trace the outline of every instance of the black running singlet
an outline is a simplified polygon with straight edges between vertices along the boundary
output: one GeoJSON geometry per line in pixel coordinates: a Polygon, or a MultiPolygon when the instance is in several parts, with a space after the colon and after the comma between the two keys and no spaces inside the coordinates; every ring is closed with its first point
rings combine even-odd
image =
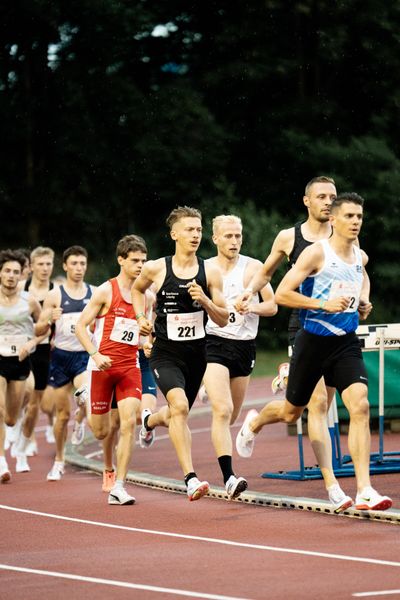
{"type": "Polygon", "coordinates": [[[198,303],[191,298],[187,288],[188,284],[195,279],[197,284],[201,286],[205,294],[210,298],[203,259],[197,256],[198,264],[198,272],[195,277],[184,279],[176,277],[172,269],[172,256],[166,256],[165,260],[166,264],[166,275],[163,283],[157,294],[155,329],[156,338],[186,342],[193,341],[204,338],[205,326],[207,319],[207,313],[198,303]]]}
{"type": "MultiPolygon", "coordinates": [[[[302,222],[297,222],[294,227],[294,242],[292,250],[288,258],[289,262],[288,267],[288,271],[294,265],[302,251],[307,247],[313,244],[314,242],[306,240],[303,236],[301,230],[302,222]]],[[[292,344],[295,335],[301,327],[301,324],[299,318],[299,309],[293,309],[290,315],[288,328],[289,338],[289,344],[292,344]]]]}

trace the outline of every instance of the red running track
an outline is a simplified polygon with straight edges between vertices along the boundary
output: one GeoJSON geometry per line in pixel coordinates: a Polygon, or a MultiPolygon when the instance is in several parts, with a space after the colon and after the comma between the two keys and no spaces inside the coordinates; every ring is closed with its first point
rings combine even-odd
{"type": "MultiPolygon", "coordinates": [[[[31,473],[13,474],[12,483],[0,486],[0,596],[2,600],[57,598],[112,599],[139,598],[144,599],[177,598],[318,599],[375,598],[386,592],[390,598],[400,597],[399,529],[393,524],[311,512],[256,506],[207,498],[191,504],[184,495],[129,484],[129,489],[137,498],[136,506],[107,506],[107,495],[101,492],[101,480],[97,474],[69,466],[61,482],[46,482],[46,475],[54,458],[54,447],[47,444],[40,430],[37,434],[40,454],[30,460],[31,473]]],[[[288,436],[284,425],[267,427],[258,439],[252,460],[234,459],[237,473],[247,476],[251,490],[267,493],[326,499],[322,481],[297,481],[262,479],[260,472],[298,468],[296,437],[288,436]]],[[[194,463],[200,477],[208,479],[213,486],[222,484],[210,440],[210,416],[207,410],[197,410],[191,418],[194,463]]],[[[181,475],[172,446],[164,432],[160,431],[156,442],[150,450],[135,448],[131,469],[180,480],[181,475]]],[[[400,507],[400,479],[398,473],[373,476],[373,483],[379,490],[392,496],[395,508],[400,507]]],[[[248,396],[253,402],[266,395],[266,383],[255,379],[248,396]]],[[[386,441],[388,450],[400,448],[400,435],[391,433],[386,441]]],[[[354,495],[354,477],[340,480],[346,491],[354,495]]],[[[86,453],[98,452],[98,443],[94,442],[81,449],[86,453]]],[[[313,465],[312,453],[305,439],[306,464],[313,465]]]]}

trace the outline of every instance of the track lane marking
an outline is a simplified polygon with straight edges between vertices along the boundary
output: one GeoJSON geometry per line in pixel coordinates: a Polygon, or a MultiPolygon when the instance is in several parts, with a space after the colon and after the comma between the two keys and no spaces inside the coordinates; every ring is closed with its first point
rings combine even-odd
{"type": "Polygon", "coordinates": [[[250,600],[249,598],[245,598],[222,595],[204,593],[185,590],[140,584],[133,583],[116,580],[83,576],[67,573],[22,567],[18,567],[6,564],[0,564],[0,569],[12,571],[60,578],[91,583],[101,584],[111,586],[140,590],[157,592],[165,594],[171,594],[183,596],[187,596],[193,598],[202,598],[208,600],[250,600]]]}
{"type": "Polygon", "coordinates": [[[170,537],[230,546],[267,551],[310,556],[321,558],[329,558],[337,560],[389,566],[400,567],[400,562],[394,561],[337,554],[272,546],[239,542],[229,540],[169,532],[138,528],[82,519],[49,513],[14,507],[0,504],[0,509],[23,513],[38,516],[83,524],[92,525],[107,528],[165,537],[170,537]]]}
{"type": "Polygon", "coordinates": [[[357,597],[364,597],[383,596],[388,595],[399,594],[400,596],[400,589],[395,589],[393,590],[385,590],[377,591],[365,592],[353,593],[352,596],[357,597]]]}

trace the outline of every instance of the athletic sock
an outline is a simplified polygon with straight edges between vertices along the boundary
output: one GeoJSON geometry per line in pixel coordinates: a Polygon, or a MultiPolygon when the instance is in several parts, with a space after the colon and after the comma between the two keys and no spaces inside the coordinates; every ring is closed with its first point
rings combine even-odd
{"type": "Polygon", "coordinates": [[[124,486],[124,481],[122,480],[116,480],[114,485],[113,488],[114,489],[122,489],[124,486]]]}
{"type": "Polygon", "coordinates": [[[188,485],[189,480],[197,476],[195,472],[191,472],[187,474],[184,479],[186,486],[188,485]]]}
{"type": "Polygon", "coordinates": [[[151,415],[151,413],[145,416],[143,423],[143,425],[147,432],[148,431],[152,431],[154,429],[150,427],[148,425],[148,420],[151,415]]]}
{"type": "Polygon", "coordinates": [[[225,455],[218,457],[218,459],[219,465],[223,475],[224,484],[227,482],[230,477],[230,476],[234,475],[234,473],[232,469],[232,456],[226,455],[225,455]]]}

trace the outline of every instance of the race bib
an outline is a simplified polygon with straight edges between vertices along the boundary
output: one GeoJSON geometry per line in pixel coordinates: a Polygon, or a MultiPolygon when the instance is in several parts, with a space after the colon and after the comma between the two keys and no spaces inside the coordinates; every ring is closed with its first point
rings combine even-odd
{"type": "Polygon", "coordinates": [[[139,341],[139,329],[136,320],[127,318],[119,317],[115,317],[114,325],[109,338],[113,341],[133,346],[137,346],[139,341]]]}
{"type": "Polygon", "coordinates": [[[233,305],[229,306],[228,307],[229,313],[229,317],[227,326],[225,327],[234,326],[240,326],[243,324],[244,320],[244,315],[243,315],[239,313],[234,309],[233,305]]]}
{"type": "Polygon", "coordinates": [[[75,327],[79,317],[81,313],[70,313],[68,314],[64,314],[61,316],[62,322],[62,330],[63,334],[67,337],[71,337],[71,336],[75,337],[75,327]]]}
{"type": "Polygon", "coordinates": [[[328,300],[332,300],[342,296],[346,297],[350,297],[350,303],[348,308],[343,312],[356,312],[358,308],[359,301],[360,289],[358,285],[354,282],[350,281],[341,281],[337,280],[332,283],[328,300]]]}
{"type": "Polygon", "coordinates": [[[20,350],[23,345],[29,341],[28,336],[20,334],[22,335],[6,336],[0,336],[0,355],[5,357],[18,356],[20,350]]]}
{"type": "Polygon", "coordinates": [[[203,318],[203,310],[191,313],[171,314],[167,314],[167,331],[168,339],[176,341],[187,341],[200,339],[205,337],[203,318]]]}

